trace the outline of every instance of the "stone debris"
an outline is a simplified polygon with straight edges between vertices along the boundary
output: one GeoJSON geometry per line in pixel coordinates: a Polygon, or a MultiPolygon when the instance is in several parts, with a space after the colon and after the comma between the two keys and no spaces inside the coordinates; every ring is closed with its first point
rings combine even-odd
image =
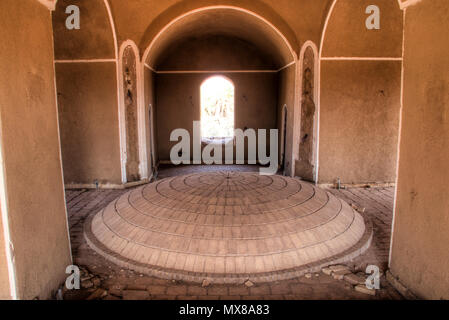
{"type": "Polygon", "coordinates": [[[350,271],[350,268],[348,266],[344,265],[331,265],[333,266],[329,266],[329,270],[330,269],[333,271],[331,272],[336,272],[345,270],[346,271],[350,271]]]}
{"type": "Polygon", "coordinates": [[[310,279],[312,278],[312,274],[311,273],[307,273],[306,275],[305,273],[305,278],[310,279]]]}
{"type": "Polygon", "coordinates": [[[81,282],[81,287],[84,289],[88,289],[94,287],[94,286],[93,282],[89,280],[86,280],[81,282]]]}
{"type": "Polygon", "coordinates": [[[94,286],[97,287],[101,285],[101,279],[97,277],[95,277],[91,280],[94,286]]]}
{"type": "Polygon", "coordinates": [[[348,269],[343,269],[336,271],[332,273],[332,277],[337,280],[343,280],[346,275],[351,274],[351,271],[348,269]]]}
{"type": "Polygon", "coordinates": [[[357,285],[362,284],[362,286],[365,282],[367,280],[357,275],[351,273],[349,274],[344,275],[344,280],[350,284],[353,285],[357,285]]]}
{"type": "Polygon", "coordinates": [[[86,281],[87,281],[93,278],[93,275],[88,275],[80,277],[81,282],[86,281]]]}
{"type": "Polygon", "coordinates": [[[108,292],[106,290],[102,289],[98,289],[93,292],[93,293],[88,296],[87,300],[98,300],[107,296],[108,294],[108,292]]]}
{"type": "Polygon", "coordinates": [[[376,290],[367,288],[365,282],[364,274],[360,275],[360,273],[354,274],[351,270],[351,268],[345,265],[335,265],[326,267],[321,270],[324,274],[331,276],[337,280],[343,280],[346,282],[345,289],[351,290],[354,289],[359,292],[370,295],[376,295],[376,290]]]}
{"type": "Polygon", "coordinates": [[[79,267],[80,273],[80,278],[81,282],[86,281],[86,282],[90,280],[91,282],[95,277],[96,279],[96,276],[90,272],[87,268],[81,266],[79,267]]]}
{"type": "Polygon", "coordinates": [[[248,280],[244,283],[246,287],[253,287],[254,285],[254,283],[249,280],[248,280]]]}
{"type": "Polygon", "coordinates": [[[207,279],[204,279],[202,283],[202,287],[208,287],[211,283],[211,281],[207,279]]]}
{"type": "Polygon", "coordinates": [[[322,272],[327,275],[330,276],[331,276],[333,271],[329,268],[322,268],[322,272]]]}
{"type": "Polygon", "coordinates": [[[376,295],[376,290],[374,289],[370,289],[365,286],[367,285],[362,285],[360,284],[355,286],[355,291],[366,294],[374,296],[376,295]]]}
{"type": "Polygon", "coordinates": [[[109,295],[111,295],[117,297],[122,297],[122,290],[118,289],[110,289],[109,291],[109,295]]]}
{"type": "Polygon", "coordinates": [[[349,284],[345,284],[344,286],[345,290],[353,291],[351,290],[353,290],[353,286],[349,284]]]}
{"type": "Polygon", "coordinates": [[[102,281],[106,279],[108,276],[94,275],[85,267],[79,265],[80,275],[80,290],[70,290],[66,288],[65,283],[61,286],[57,292],[56,291],[55,299],[60,300],[68,299],[72,300],[74,297],[81,296],[85,299],[86,298],[85,294],[87,290],[88,295],[87,300],[96,300],[104,298],[108,296],[108,292],[104,289],[100,288],[102,281]]]}

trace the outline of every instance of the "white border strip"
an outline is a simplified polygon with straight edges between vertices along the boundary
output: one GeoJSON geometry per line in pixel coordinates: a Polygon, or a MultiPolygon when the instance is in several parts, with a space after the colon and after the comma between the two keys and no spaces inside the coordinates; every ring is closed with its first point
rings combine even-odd
{"type": "MultiPolygon", "coordinates": [[[[148,112],[150,116],[149,118],[150,132],[150,142],[151,166],[151,176],[155,175],[153,169],[156,168],[156,157],[155,142],[154,144],[155,138],[155,134],[154,115],[154,111],[153,106],[150,102],[148,109],[148,112]]],[[[148,156],[148,151],[147,153],[147,158],[148,156]]]]}
{"type": "Polygon", "coordinates": [[[328,24],[332,15],[334,9],[337,2],[337,0],[334,0],[331,6],[327,15],[323,29],[321,36],[320,44],[319,57],[321,61],[325,35],[327,30],[328,24]]]}
{"type": "MultiPolygon", "coordinates": [[[[60,163],[61,173],[61,184],[63,187],[65,183],[64,178],[63,162],[62,155],[62,148],[60,128],[59,111],[59,106],[57,90],[56,73],[56,65],[54,60],[53,66],[54,91],[55,96],[56,116],[57,127],[58,141],[58,154],[60,163]]],[[[64,210],[66,226],[67,230],[66,229],[68,240],[70,260],[73,265],[72,244],[71,245],[70,231],[68,213],[67,209],[66,194],[65,188],[63,188],[64,204],[64,210]]],[[[51,32],[52,40],[52,52],[54,52],[54,37],[53,32],[51,32]]],[[[54,53],[52,58],[54,59],[54,53]]]]}
{"type": "Polygon", "coordinates": [[[187,74],[191,73],[195,74],[206,73],[204,74],[215,73],[277,73],[295,64],[296,62],[297,61],[293,61],[276,70],[263,69],[247,70],[178,70],[158,71],[156,70],[147,63],[144,63],[144,66],[153,72],[159,74],[187,74]]]}
{"type": "Polygon", "coordinates": [[[317,117],[317,142],[316,159],[317,163],[316,170],[316,184],[320,183],[319,182],[320,148],[320,134],[321,112],[320,108],[321,104],[321,67],[322,55],[324,43],[325,36],[329,22],[336,4],[338,0],[334,0],[331,6],[327,15],[321,36],[320,43],[319,51],[318,64],[319,68],[317,73],[319,78],[318,85],[318,89],[317,106],[318,110],[317,117]]]}
{"type": "MultiPolygon", "coordinates": [[[[138,55],[136,53],[136,48],[133,41],[125,41],[122,45],[119,52],[119,56],[117,66],[117,77],[118,89],[117,93],[118,99],[118,106],[119,110],[118,113],[118,117],[120,140],[120,154],[121,164],[122,182],[123,184],[127,182],[127,174],[126,170],[127,156],[126,125],[126,115],[124,101],[124,94],[123,89],[124,85],[122,71],[123,67],[123,63],[122,59],[124,51],[127,46],[131,46],[136,56],[136,60],[138,59],[138,55]]],[[[137,60],[136,62],[136,68],[138,67],[137,60]]]]}
{"type": "Polygon", "coordinates": [[[294,97],[292,115],[293,119],[292,132],[292,145],[290,149],[291,151],[291,164],[290,168],[291,168],[290,176],[294,178],[296,167],[295,169],[296,157],[296,151],[299,147],[299,144],[295,142],[295,137],[296,127],[300,128],[301,118],[301,89],[299,85],[301,81],[300,76],[300,68],[301,66],[299,60],[295,61],[294,86],[294,97]]]}
{"type": "Polygon", "coordinates": [[[219,73],[276,73],[279,71],[275,70],[186,70],[184,71],[157,71],[154,73],[161,74],[200,74],[219,73]]]}
{"type": "Polygon", "coordinates": [[[286,169],[287,169],[285,165],[286,163],[285,159],[286,161],[287,153],[286,155],[287,148],[288,126],[288,107],[286,103],[283,104],[281,115],[281,136],[280,157],[281,155],[280,161],[280,165],[283,169],[283,175],[285,175],[286,169]]]}
{"type": "Polygon", "coordinates": [[[116,61],[116,59],[78,59],[74,60],[54,60],[55,63],[107,63],[111,62],[115,63],[116,61]]]}
{"type": "MultiPolygon", "coordinates": [[[[119,56],[119,52],[117,36],[115,26],[115,24],[110,6],[108,0],[104,0],[104,4],[106,8],[108,15],[114,42],[114,48],[115,56],[116,68],[117,100],[117,108],[119,117],[120,117],[121,103],[121,93],[120,82],[119,80],[121,76],[121,72],[119,66],[118,60],[119,56]]],[[[126,183],[126,161],[123,157],[123,152],[120,153],[121,169],[121,173],[122,183],[126,183]]],[[[126,138],[124,141],[121,134],[122,130],[121,126],[123,126],[119,120],[119,131],[120,149],[123,150],[124,145],[126,149],[126,138]]]]}
{"type": "Polygon", "coordinates": [[[144,67],[148,68],[150,70],[155,73],[156,73],[158,72],[147,63],[144,63],[144,67]]]}
{"type": "Polygon", "coordinates": [[[137,83],[138,93],[137,91],[138,107],[138,118],[139,146],[139,166],[140,178],[141,180],[148,179],[150,175],[148,168],[148,158],[147,137],[147,127],[146,123],[147,111],[145,97],[145,67],[143,67],[140,57],[140,52],[136,45],[137,50],[136,63],[137,83]]]}
{"type": "MultiPolygon", "coordinates": [[[[388,268],[390,268],[391,264],[393,244],[394,233],[395,227],[396,209],[398,193],[399,174],[400,154],[400,149],[402,133],[403,112],[404,102],[404,62],[402,62],[401,71],[401,94],[400,101],[399,124],[399,129],[397,151],[396,173],[395,186],[395,191],[393,209],[393,214],[391,231],[390,246],[389,253],[388,268]]],[[[405,8],[403,11],[403,28],[402,51],[402,58],[404,58],[405,48],[405,34],[406,12],[405,8]]]]}
{"type": "Polygon", "coordinates": [[[295,64],[296,62],[297,61],[293,61],[289,63],[283,67],[282,67],[279,69],[274,72],[279,72],[295,64]]]}
{"type": "Polygon", "coordinates": [[[49,9],[49,10],[54,11],[55,9],[57,0],[36,0],[40,3],[49,9]]]}
{"type": "Polygon", "coordinates": [[[404,9],[403,10],[412,5],[414,5],[423,0],[398,0],[400,8],[400,9],[404,9]]]}
{"type": "Polygon", "coordinates": [[[108,0],[104,0],[104,4],[106,8],[108,15],[112,32],[113,37],[114,41],[115,58],[117,59],[118,57],[118,43],[116,31],[115,26],[115,24],[110,6],[108,2],[108,0]]]}
{"type": "MultiPolygon", "coordinates": [[[[16,270],[15,265],[13,249],[13,244],[11,238],[10,227],[8,213],[8,201],[6,184],[5,167],[4,159],[3,142],[0,137],[0,198],[1,212],[3,227],[5,247],[6,258],[7,262],[9,283],[10,287],[10,294],[13,301],[18,299],[16,270]]],[[[1,117],[0,119],[0,133],[2,130],[1,117]]]]}
{"type": "Polygon", "coordinates": [[[402,61],[402,57],[321,57],[320,60],[327,61],[402,61]]]}

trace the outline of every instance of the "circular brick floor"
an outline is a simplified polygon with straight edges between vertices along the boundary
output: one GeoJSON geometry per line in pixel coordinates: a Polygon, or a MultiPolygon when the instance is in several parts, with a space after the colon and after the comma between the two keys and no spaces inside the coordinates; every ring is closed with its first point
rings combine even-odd
{"type": "Polygon", "coordinates": [[[167,178],[130,191],[109,204],[106,208],[86,220],[85,237],[91,247],[106,258],[122,266],[144,273],[164,278],[201,282],[206,279],[216,283],[232,283],[243,282],[247,279],[266,282],[296,277],[330,264],[351,260],[369,247],[372,234],[370,224],[365,225],[363,218],[346,203],[331,194],[308,183],[281,176],[263,176],[256,173],[230,172],[210,172],[167,178]]]}

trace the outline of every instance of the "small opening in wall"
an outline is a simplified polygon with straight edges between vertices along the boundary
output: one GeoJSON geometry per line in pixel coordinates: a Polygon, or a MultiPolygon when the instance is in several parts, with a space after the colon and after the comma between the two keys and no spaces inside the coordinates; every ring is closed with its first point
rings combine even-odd
{"type": "Polygon", "coordinates": [[[201,136],[203,141],[224,142],[234,137],[234,86],[232,82],[223,76],[213,76],[204,81],[201,87],[201,136]]]}

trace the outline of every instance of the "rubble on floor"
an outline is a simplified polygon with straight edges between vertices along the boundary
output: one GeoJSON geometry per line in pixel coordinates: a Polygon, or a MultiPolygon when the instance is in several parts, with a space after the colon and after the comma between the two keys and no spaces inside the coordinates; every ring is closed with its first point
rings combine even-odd
{"type": "Polygon", "coordinates": [[[347,287],[355,290],[355,291],[366,294],[374,296],[376,295],[376,289],[371,289],[366,286],[366,281],[365,277],[361,276],[361,272],[354,272],[349,266],[343,265],[332,265],[321,269],[322,273],[333,277],[334,279],[347,282],[347,287]]]}

